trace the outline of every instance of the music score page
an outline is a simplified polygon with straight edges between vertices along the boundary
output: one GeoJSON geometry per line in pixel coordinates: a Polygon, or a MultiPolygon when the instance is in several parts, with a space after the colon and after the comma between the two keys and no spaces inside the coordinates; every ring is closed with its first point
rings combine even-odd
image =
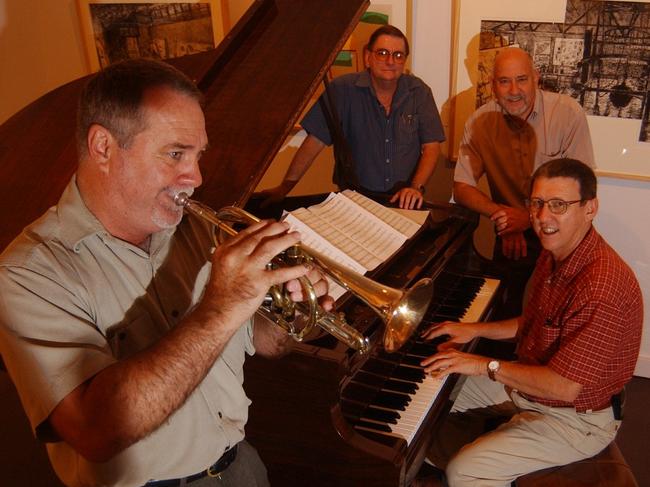
{"type": "MultiPolygon", "coordinates": [[[[301,208],[286,214],[284,219],[290,224],[292,229],[300,232],[304,244],[320,252],[360,274],[374,269],[393,255],[422,225],[354,191],[347,190],[341,193],[331,193],[323,203],[306,208],[301,208]]],[[[330,281],[330,295],[337,299],[346,291],[330,281]]]]}

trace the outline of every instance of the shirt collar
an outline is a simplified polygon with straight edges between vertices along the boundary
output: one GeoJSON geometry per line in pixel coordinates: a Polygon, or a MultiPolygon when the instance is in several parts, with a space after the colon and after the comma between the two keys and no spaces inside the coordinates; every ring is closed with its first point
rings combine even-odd
{"type": "Polygon", "coordinates": [[[108,233],[99,220],[89,211],[82,198],[78,189],[76,181],[76,175],[74,175],[66,187],[59,200],[57,207],[57,213],[60,221],[61,235],[62,242],[68,247],[76,251],[81,241],[90,236],[108,233]]]}
{"type": "Polygon", "coordinates": [[[600,237],[593,226],[592,226],[576,249],[562,262],[555,273],[557,277],[567,280],[571,279],[587,265],[595,259],[595,250],[598,244],[600,237]]]}
{"type": "Polygon", "coordinates": [[[534,105],[532,110],[528,118],[532,121],[537,118],[538,114],[543,112],[543,104],[542,93],[540,89],[536,87],[536,92],[534,105]]]}
{"type": "MultiPolygon", "coordinates": [[[[61,241],[69,248],[77,253],[83,241],[89,237],[98,236],[105,241],[118,241],[126,243],[112,236],[88,208],[82,198],[76,182],[76,175],[74,175],[62,194],[57,205],[57,213],[60,221],[61,233],[61,241]]],[[[163,242],[173,234],[175,228],[163,230],[152,235],[149,253],[152,254],[163,245],[163,242]]]]}
{"type": "MultiPolygon", "coordinates": [[[[415,82],[412,76],[403,73],[398,80],[397,88],[393,97],[393,101],[395,101],[408,92],[415,88],[415,82]]],[[[371,77],[369,69],[367,69],[358,73],[358,76],[354,86],[362,88],[369,88],[374,95],[377,96],[371,82],[371,77]]]]}

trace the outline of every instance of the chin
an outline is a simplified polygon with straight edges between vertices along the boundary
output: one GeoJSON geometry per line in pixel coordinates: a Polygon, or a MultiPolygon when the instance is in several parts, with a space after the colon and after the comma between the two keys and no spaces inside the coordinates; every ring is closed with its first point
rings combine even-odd
{"type": "Polygon", "coordinates": [[[183,210],[178,211],[174,211],[154,212],[151,219],[154,224],[162,230],[176,227],[181,221],[183,216],[183,210]]]}

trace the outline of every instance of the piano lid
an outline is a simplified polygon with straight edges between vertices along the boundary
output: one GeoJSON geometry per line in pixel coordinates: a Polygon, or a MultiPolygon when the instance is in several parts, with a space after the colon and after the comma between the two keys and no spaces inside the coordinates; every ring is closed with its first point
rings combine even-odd
{"type": "MultiPolygon", "coordinates": [[[[215,208],[231,204],[244,205],[291,130],[334,59],[369,4],[369,0],[257,0],[214,50],[169,61],[195,80],[205,94],[206,127],[211,147],[202,159],[203,185],[195,192],[196,197],[215,208]]],[[[0,126],[0,251],[24,228],[56,202],[76,168],[76,153],[74,136],[77,98],[86,78],[81,78],[54,90],[29,105],[0,126]]]]}

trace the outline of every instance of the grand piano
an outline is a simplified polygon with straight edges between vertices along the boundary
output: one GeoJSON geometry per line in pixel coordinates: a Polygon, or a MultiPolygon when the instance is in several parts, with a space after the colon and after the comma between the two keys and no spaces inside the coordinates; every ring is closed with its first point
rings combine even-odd
{"type": "MultiPolygon", "coordinates": [[[[450,407],[457,376],[439,382],[424,376],[418,364],[422,357],[434,352],[436,344],[423,343],[415,336],[399,351],[390,355],[381,348],[382,325],[373,311],[349,294],[336,303],[350,323],[369,337],[373,348],[364,356],[329,336],[318,336],[297,345],[288,356],[274,362],[254,357],[246,364],[245,387],[253,402],[246,434],[267,464],[272,486],[407,486],[422,465],[429,442],[450,407]]],[[[257,0],[215,50],[171,61],[195,80],[205,94],[206,126],[211,146],[202,160],[203,185],[194,196],[212,207],[252,204],[251,195],[367,6],[369,0],[257,0]]],[[[76,98],[86,79],[79,79],[48,93],[0,126],[0,205],[3,222],[0,231],[0,249],[4,248],[23,227],[55,203],[76,167],[74,128],[76,98]]],[[[428,224],[394,257],[369,276],[393,287],[407,287],[424,275],[435,279],[434,298],[423,324],[447,319],[482,320],[489,316],[499,283],[485,263],[472,249],[472,236],[478,217],[452,204],[430,202],[428,224]]],[[[305,203],[301,200],[286,202],[287,208],[305,203]]]]}

